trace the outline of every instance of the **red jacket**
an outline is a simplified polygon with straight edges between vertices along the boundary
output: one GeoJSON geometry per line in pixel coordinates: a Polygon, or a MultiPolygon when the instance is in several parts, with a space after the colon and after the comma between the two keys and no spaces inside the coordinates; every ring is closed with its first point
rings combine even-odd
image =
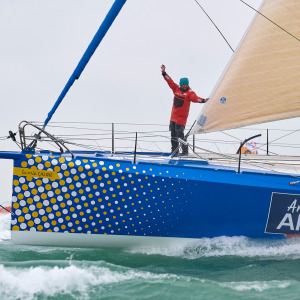
{"type": "Polygon", "coordinates": [[[172,90],[174,94],[173,106],[172,108],[171,117],[171,121],[185,126],[188,117],[191,100],[193,102],[200,103],[204,103],[206,99],[199,97],[194,93],[190,87],[188,91],[184,92],[181,91],[179,85],[173,82],[173,81],[170,77],[165,71],[162,75],[172,90]]]}

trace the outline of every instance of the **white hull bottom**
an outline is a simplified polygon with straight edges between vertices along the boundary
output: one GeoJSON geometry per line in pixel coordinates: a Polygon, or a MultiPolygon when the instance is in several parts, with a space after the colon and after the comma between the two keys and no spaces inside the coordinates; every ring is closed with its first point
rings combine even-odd
{"type": "Polygon", "coordinates": [[[112,235],[89,234],[69,233],[39,232],[21,231],[11,231],[12,240],[15,244],[47,246],[68,247],[77,247],[100,248],[122,248],[145,247],[163,247],[181,244],[188,242],[194,242],[198,239],[186,238],[156,237],[142,236],[134,236],[112,235]]]}

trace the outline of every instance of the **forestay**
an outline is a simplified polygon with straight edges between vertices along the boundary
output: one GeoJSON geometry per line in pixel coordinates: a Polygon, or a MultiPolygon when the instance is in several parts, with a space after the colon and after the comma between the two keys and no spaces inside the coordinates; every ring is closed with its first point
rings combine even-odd
{"type": "Polygon", "coordinates": [[[271,20],[267,19],[258,13],[249,29],[212,93],[210,99],[201,112],[190,132],[192,134],[222,130],[254,124],[300,116],[300,41],[300,0],[265,0],[259,12],[271,20]],[[274,25],[270,20],[279,25],[274,25]]]}

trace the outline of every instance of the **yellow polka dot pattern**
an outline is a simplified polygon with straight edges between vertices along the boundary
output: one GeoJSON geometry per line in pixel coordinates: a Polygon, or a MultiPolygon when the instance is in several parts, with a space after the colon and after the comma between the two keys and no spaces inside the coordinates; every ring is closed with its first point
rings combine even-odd
{"type": "Polygon", "coordinates": [[[114,161],[103,159],[82,159],[69,157],[26,155],[23,161],[15,161],[15,167],[22,168],[34,168],[47,171],[56,171],[60,179],[52,181],[46,178],[34,177],[30,179],[14,175],[13,182],[13,201],[12,210],[14,214],[12,221],[12,230],[25,230],[36,231],[84,233],[95,234],[121,234],[167,236],[170,232],[170,224],[175,223],[182,208],[186,203],[184,189],[185,182],[178,179],[172,179],[167,168],[157,167],[158,169],[135,165],[130,162],[122,161],[114,161]]]}

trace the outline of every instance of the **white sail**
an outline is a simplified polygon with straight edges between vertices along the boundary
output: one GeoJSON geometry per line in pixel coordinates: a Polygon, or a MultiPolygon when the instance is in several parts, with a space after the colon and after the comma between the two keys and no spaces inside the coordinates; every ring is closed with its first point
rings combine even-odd
{"type": "Polygon", "coordinates": [[[270,20],[258,14],[237,50],[210,97],[210,101],[206,104],[191,130],[190,134],[223,130],[254,124],[300,116],[300,0],[266,0],[259,11],[270,20]]]}

